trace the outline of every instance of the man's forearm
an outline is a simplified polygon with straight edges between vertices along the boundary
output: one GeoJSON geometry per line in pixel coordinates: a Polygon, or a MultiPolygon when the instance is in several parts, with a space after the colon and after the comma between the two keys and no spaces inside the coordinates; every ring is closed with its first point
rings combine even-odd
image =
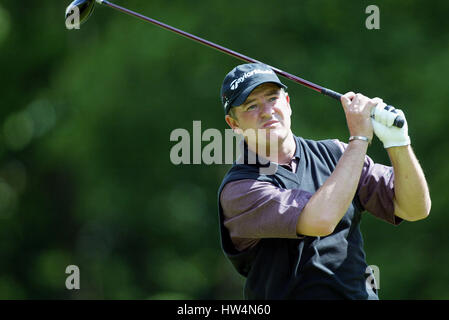
{"type": "Polygon", "coordinates": [[[310,199],[298,218],[297,229],[297,234],[316,236],[323,236],[332,233],[334,229],[346,212],[355,195],[364,163],[368,143],[364,141],[356,140],[350,143],[338,163],[335,169],[331,175],[319,189],[310,199]]]}
{"type": "Polygon", "coordinates": [[[395,186],[395,196],[394,200],[395,208],[395,215],[406,220],[413,221],[423,219],[429,214],[431,206],[431,201],[428,188],[424,174],[418,161],[412,150],[411,146],[404,146],[400,147],[393,147],[387,149],[394,170],[395,186]]]}

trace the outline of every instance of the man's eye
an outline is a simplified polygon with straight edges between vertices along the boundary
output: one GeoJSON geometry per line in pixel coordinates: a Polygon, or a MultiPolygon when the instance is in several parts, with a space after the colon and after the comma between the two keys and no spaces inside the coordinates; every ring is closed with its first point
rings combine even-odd
{"type": "Polygon", "coordinates": [[[274,101],[278,99],[278,97],[276,96],[272,97],[268,100],[270,101],[274,101]]]}
{"type": "Polygon", "coordinates": [[[256,105],[252,105],[248,107],[247,107],[246,111],[254,110],[257,106],[256,105]]]}

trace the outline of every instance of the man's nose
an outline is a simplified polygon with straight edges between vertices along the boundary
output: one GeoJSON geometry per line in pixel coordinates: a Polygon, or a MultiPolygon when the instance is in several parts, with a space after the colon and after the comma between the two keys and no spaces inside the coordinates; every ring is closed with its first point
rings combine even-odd
{"type": "Polygon", "coordinates": [[[273,103],[269,101],[266,101],[263,103],[262,110],[263,115],[267,115],[270,116],[275,112],[275,108],[273,103]]]}

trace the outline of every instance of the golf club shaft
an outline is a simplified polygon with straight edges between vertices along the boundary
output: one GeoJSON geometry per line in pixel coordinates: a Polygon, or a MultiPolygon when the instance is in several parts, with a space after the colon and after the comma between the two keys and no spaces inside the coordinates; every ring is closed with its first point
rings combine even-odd
{"type": "MultiPolygon", "coordinates": [[[[244,61],[254,63],[263,63],[259,61],[219,45],[181,30],[161,22],[138,13],[105,0],[95,0],[99,3],[105,5],[122,12],[153,24],[180,35],[227,54],[244,61]]],[[[318,92],[340,101],[342,94],[326,88],[311,82],[274,67],[268,65],[275,73],[318,92]]],[[[400,128],[404,125],[404,118],[397,116],[394,125],[400,128]]]]}
{"type": "MultiPolygon", "coordinates": [[[[263,63],[259,61],[224,47],[209,41],[186,32],[151,18],[145,16],[123,7],[117,5],[106,0],[97,0],[97,2],[138,18],[146,21],[173,32],[193,40],[202,44],[220,51],[244,61],[254,63],[263,63]]],[[[327,95],[339,100],[342,95],[333,91],[291,74],[274,67],[269,66],[273,71],[282,76],[312,89],[316,91],[327,95]]]]}

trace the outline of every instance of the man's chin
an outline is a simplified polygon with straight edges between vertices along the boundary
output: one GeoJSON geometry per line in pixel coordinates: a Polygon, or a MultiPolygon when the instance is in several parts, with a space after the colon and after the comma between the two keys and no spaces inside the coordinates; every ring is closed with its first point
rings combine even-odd
{"type": "Polygon", "coordinates": [[[267,142],[272,141],[281,141],[287,138],[288,136],[288,132],[285,128],[279,127],[281,128],[275,127],[271,128],[264,129],[265,133],[261,135],[266,138],[265,139],[267,142]]]}
{"type": "Polygon", "coordinates": [[[257,137],[257,145],[262,146],[267,146],[274,145],[278,146],[282,144],[284,140],[288,137],[288,132],[285,132],[285,130],[273,129],[265,129],[263,132],[259,131],[257,137]]]}
{"type": "Polygon", "coordinates": [[[283,141],[289,137],[289,130],[285,128],[281,127],[275,127],[271,128],[263,128],[256,130],[250,130],[246,131],[244,135],[246,138],[245,140],[253,143],[257,140],[257,144],[265,145],[269,145],[272,143],[282,144],[283,141]]]}

